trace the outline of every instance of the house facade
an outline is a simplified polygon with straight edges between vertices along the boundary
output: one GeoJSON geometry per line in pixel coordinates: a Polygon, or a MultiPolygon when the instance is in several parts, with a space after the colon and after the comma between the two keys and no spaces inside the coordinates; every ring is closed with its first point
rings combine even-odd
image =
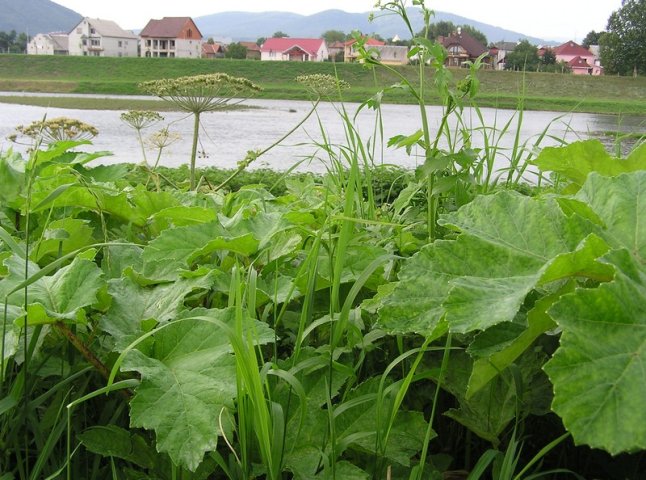
{"type": "Polygon", "coordinates": [[[210,58],[214,59],[219,58],[224,58],[226,53],[224,45],[217,43],[202,43],[202,58],[210,58]]]}
{"type": "Polygon", "coordinates": [[[100,19],[96,19],[85,17],[69,32],[68,36],[69,54],[79,56],[125,57],[137,57],[138,38],[134,33],[122,29],[113,21],[100,19]]]}
{"type": "Polygon", "coordinates": [[[238,42],[243,46],[247,48],[246,59],[253,60],[261,60],[261,50],[259,46],[254,42],[240,41],[242,42],[238,42]]]}
{"type": "Polygon", "coordinates": [[[472,36],[458,28],[456,32],[447,37],[439,37],[438,40],[446,49],[448,53],[446,64],[449,67],[462,67],[467,61],[474,61],[483,54],[487,54],[482,61],[486,67],[492,68],[493,61],[488,49],[472,36]]]}
{"type": "Polygon", "coordinates": [[[490,50],[490,54],[492,58],[492,67],[497,70],[505,70],[506,64],[506,58],[509,53],[513,52],[517,45],[517,43],[513,42],[506,42],[502,41],[494,44],[490,50]]]}
{"type": "MultiPolygon", "coordinates": [[[[359,57],[359,53],[356,47],[356,39],[345,41],[344,46],[344,63],[353,63],[357,61],[359,57]]],[[[373,38],[368,38],[364,44],[364,45],[368,51],[371,48],[376,48],[385,46],[385,42],[377,40],[373,38]]]]}
{"type": "Polygon", "coordinates": [[[55,33],[42,34],[38,34],[30,40],[27,46],[27,53],[31,55],[69,55],[69,48],[68,44],[69,40],[68,34],[64,32],[53,32],[55,33]]]}
{"type": "Polygon", "coordinates": [[[161,19],[151,19],[140,33],[140,56],[145,57],[184,58],[200,58],[202,53],[202,34],[194,22],[190,17],[165,17],[161,19]]]}
{"type": "Polygon", "coordinates": [[[584,75],[603,75],[603,70],[599,58],[591,51],[573,41],[569,41],[553,49],[557,62],[566,62],[571,69],[573,74],[584,75]]]}
{"type": "Polygon", "coordinates": [[[261,61],[300,61],[321,62],[327,60],[329,56],[329,52],[326,43],[323,39],[303,38],[290,38],[273,38],[267,39],[261,47],[261,61]]]}

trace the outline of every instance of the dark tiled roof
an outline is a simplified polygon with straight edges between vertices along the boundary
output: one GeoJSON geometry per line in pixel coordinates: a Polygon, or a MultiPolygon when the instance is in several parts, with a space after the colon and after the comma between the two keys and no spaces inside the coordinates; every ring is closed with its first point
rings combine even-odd
{"type": "Polygon", "coordinates": [[[466,50],[470,57],[477,57],[488,51],[486,47],[473,37],[462,30],[460,33],[455,33],[443,39],[443,45],[447,48],[453,45],[459,45],[466,50]]]}
{"type": "Polygon", "coordinates": [[[156,19],[151,19],[141,32],[139,36],[143,37],[174,38],[179,36],[187,22],[191,21],[191,17],[165,17],[160,20],[156,19]]]}

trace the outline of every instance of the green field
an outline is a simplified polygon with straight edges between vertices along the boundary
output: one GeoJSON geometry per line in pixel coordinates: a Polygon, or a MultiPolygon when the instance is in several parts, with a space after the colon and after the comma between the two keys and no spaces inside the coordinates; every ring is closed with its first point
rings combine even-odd
{"type": "MultiPolygon", "coordinates": [[[[266,62],[235,60],[72,57],[50,56],[0,55],[0,91],[66,93],[141,94],[137,83],[147,80],[219,72],[246,77],[262,86],[264,90],[258,97],[277,99],[307,99],[307,93],[294,80],[297,75],[321,73],[336,74],[352,86],[344,95],[346,101],[364,101],[382,89],[399,81],[397,75],[384,69],[374,71],[356,64],[266,62]]],[[[491,106],[503,108],[516,108],[520,97],[524,98],[524,108],[535,110],[574,111],[606,113],[646,114],[646,78],[607,77],[595,77],[539,73],[483,71],[479,74],[481,89],[477,101],[479,106],[491,106]]],[[[394,103],[407,103],[412,100],[403,90],[387,93],[383,101],[394,103]]],[[[411,66],[397,67],[398,72],[413,81],[418,74],[418,68],[411,66]]],[[[429,82],[428,103],[438,103],[439,99],[432,90],[432,82],[429,82]]],[[[464,77],[466,70],[452,70],[456,81],[464,77]]]]}

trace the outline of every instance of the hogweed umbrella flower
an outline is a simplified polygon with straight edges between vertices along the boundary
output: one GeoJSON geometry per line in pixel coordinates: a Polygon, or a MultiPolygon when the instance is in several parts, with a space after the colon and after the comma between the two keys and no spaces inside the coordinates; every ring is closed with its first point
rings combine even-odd
{"type": "Polygon", "coordinates": [[[59,117],[52,119],[35,121],[28,125],[21,125],[16,128],[16,133],[9,136],[9,140],[16,143],[19,135],[30,138],[34,141],[41,141],[47,144],[50,144],[61,141],[77,141],[90,140],[100,133],[95,127],[79,120],[65,117],[59,117]]]}
{"type": "Polygon", "coordinates": [[[157,149],[157,157],[153,169],[157,167],[164,149],[181,139],[181,137],[178,133],[172,132],[166,127],[150,135],[146,140],[146,144],[153,148],[157,149]]]}
{"type": "Polygon", "coordinates": [[[194,126],[190,168],[190,179],[191,189],[196,189],[195,168],[200,122],[200,115],[205,112],[215,111],[233,104],[238,104],[261,88],[245,78],[235,77],[222,73],[214,74],[200,75],[150,81],[141,83],[139,87],[146,92],[156,96],[174,105],[181,110],[193,114],[194,118],[194,126]]]}
{"type": "Polygon", "coordinates": [[[164,120],[164,117],[158,113],[153,111],[148,111],[133,110],[122,113],[119,118],[136,131],[138,136],[139,143],[142,150],[143,158],[144,162],[147,163],[146,153],[142,136],[142,130],[164,120]]]}
{"type": "Polygon", "coordinates": [[[328,74],[312,74],[310,75],[304,75],[296,77],[296,81],[305,87],[319,98],[324,97],[328,97],[332,94],[350,88],[350,85],[345,81],[328,74]]]}

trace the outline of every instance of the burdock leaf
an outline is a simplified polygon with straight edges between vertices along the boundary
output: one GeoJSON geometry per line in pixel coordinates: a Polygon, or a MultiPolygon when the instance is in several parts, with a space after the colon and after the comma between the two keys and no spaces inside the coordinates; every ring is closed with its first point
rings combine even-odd
{"type": "MultiPolygon", "coordinates": [[[[233,409],[233,401],[236,395],[236,368],[229,337],[228,327],[233,328],[234,310],[197,310],[187,313],[184,319],[176,320],[158,331],[152,337],[153,341],[145,345],[144,351],[134,350],[129,352],[122,366],[122,370],[140,372],[141,381],[131,402],[131,426],[152,429],[156,432],[158,450],[169,454],[174,463],[195,471],[201,462],[205,453],[216,449],[220,429],[218,420],[222,409],[233,409]]],[[[252,334],[256,343],[267,343],[274,340],[274,334],[264,323],[256,322],[252,334]]]]}
{"type": "Polygon", "coordinates": [[[606,259],[617,267],[615,280],[601,285],[595,289],[579,289],[573,294],[563,297],[549,312],[563,330],[559,348],[545,368],[554,386],[555,397],[552,408],[561,417],[566,428],[571,432],[576,443],[604,449],[613,454],[646,449],[646,410],[644,406],[646,391],[646,273],[643,264],[637,264],[627,250],[611,252],[606,259]]]}

